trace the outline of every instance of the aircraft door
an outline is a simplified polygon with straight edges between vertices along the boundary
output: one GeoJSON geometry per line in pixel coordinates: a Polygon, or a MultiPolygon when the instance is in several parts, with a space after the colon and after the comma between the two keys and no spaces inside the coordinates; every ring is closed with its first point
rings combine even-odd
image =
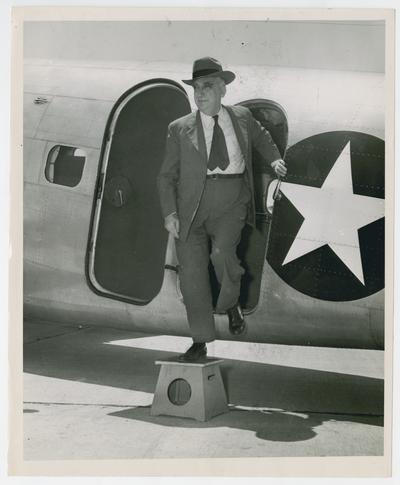
{"type": "Polygon", "coordinates": [[[149,303],[159,292],[163,282],[166,246],[168,237],[164,227],[159,203],[156,180],[163,159],[168,123],[191,112],[190,105],[185,91],[175,82],[164,79],[154,79],[138,85],[124,95],[117,103],[109,119],[106,138],[102,152],[101,164],[90,241],[88,263],[88,276],[93,289],[102,295],[139,304],[149,303]]]}
{"type": "MultiPolygon", "coordinates": [[[[257,151],[253,150],[253,161],[256,219],[256,227],[252,228],[247,225],[243,229],[241,241],[238,250],[238,256],[246,270],[242,278],[240,302],[243,308],[247,311],[255,310],[259,300],[262,274],[266,259],[267,244],[271,221],[270,215],[266,209],[266,197],[269,181],[258,169],[262,161],[257,151]]],[[[276,102],[264,99],[252,99],[237,104],[249,108],[253,115],[270,133],[283,158],[284,156],[288,140],[288,123],[287,116],[283,108],[276,102]]]]}

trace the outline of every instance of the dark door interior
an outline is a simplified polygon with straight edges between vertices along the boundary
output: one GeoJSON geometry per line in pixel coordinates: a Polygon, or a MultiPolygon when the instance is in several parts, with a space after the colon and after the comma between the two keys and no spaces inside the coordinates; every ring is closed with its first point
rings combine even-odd
{"type": "MultiPolygon", "coordinates": [[[[250,312],[257,306],[260,294],[261,279],[266,257],[268,238],[271,220],[265,205],[266,192],[268,187],[258,168],[262,162],[260,154],[253,149],[253,159],[254,181],[256,213],[256,228],[245,225],[237,252],[245,271],[242,279],[240,301],[243,309],[250,312]]],[[[286,114],[283,108],[276,102],[264,99],[251,99],[237,104],[249,108],[253,115],[270,133],[283,158],[284,156],[288,139],[288,123],[286,114]]],[[[214,301],[216,302],[218,291],[218,286],[214,272],[210,267],[214,301]]]]}
{"type": "Polygon", "coordinates": [[[98,211],[92,276],[96,290],[109,296],[124,299],[133,303],[144,304],[152,300],[159,292],[163,281],[167,233],[164,228],[157,191],[156,180],[163,158],[168,124],[175,119],[187,114],[191,111],[186,92],[175,82],[163,79],[150,81],[136,87],[118,103],[122,108],[114,113],[114,127],[104,178],[104,186],[98,211]]]}

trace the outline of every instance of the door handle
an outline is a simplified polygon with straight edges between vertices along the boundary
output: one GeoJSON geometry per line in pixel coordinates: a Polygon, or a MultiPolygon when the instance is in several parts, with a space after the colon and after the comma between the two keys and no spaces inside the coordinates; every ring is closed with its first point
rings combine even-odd
{"type": "Polygon", "coordinates": [[[105,186],[105,199],[113,206],[119,208],[124,207],[129,201],[133,194],[133,190],[130,182],[128,178],[120,175],[118,175],[106,181],[105,186]]]}

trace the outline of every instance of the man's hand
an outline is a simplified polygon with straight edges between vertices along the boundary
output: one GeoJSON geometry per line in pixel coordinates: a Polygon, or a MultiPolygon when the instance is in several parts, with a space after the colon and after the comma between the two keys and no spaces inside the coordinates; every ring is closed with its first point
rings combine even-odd
{"type": "Polygon", "coordinates": [[[179,238],[179,220],[177,215],[175,212],[165,217],[164,222],[164,226],[167,231],[172,234],[174,238],[179,238]]]}
{"type": "Polygon", "coordinates": [[[281,177],[285,177],[287,173],[287,169],[284,160],[280,159],[278,159],[271,163],[271,166],[277,175],[281,177]]]}

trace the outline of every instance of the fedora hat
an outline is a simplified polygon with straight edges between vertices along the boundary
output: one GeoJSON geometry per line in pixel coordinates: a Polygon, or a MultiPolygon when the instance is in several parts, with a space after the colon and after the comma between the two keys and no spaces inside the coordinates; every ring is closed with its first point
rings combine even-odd
{"type": "Polygon", "coordinates": [[[206,57],[195,60],[193,64],[193,68],[192,79],[186,80],[181,80],[185,83],[193,86],[194,81],[200,78],[212,76],[217,77],[221,77],[225,82],[227,84],[231,83],[235,78],[235,74],[232,72],[223,70],[220,62],[213,58],[209,57],[206,57]]]}

